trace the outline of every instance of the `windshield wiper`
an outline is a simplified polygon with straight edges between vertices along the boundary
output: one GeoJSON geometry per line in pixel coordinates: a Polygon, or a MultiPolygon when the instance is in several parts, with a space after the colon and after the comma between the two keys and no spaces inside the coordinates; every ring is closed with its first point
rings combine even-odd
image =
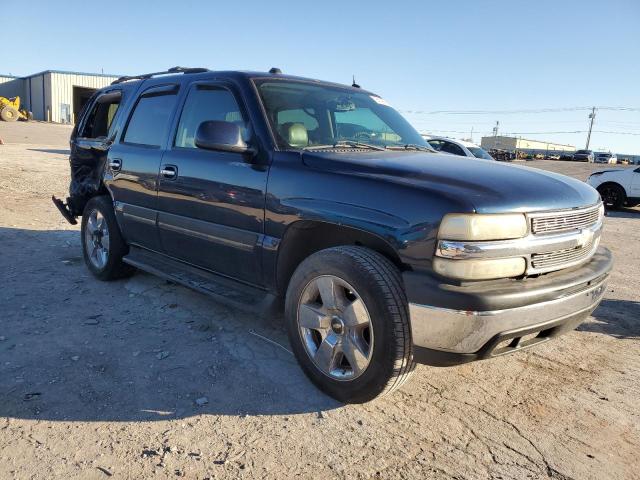
{"type": "Polygon", "coordinates": [[[303,150],[308,151],[319,150],[323,150],[332,148],[347,147],[367,149],[379,151],[385,151],[385,148],[380,146],[375,145],[356,141],[342,140],[343,141],[338,141],[332,144],[318,145],[313,145],[301,148],[303,150]]]}
{"type": "Polygon", "coordinates": [[[387,146],[388,149],[393,150],[415,150],[433,153],[437,151],[436,150],[432,148],[425,146],[417,144],[407,144],[403,145],[399,145],[387,146]]]}

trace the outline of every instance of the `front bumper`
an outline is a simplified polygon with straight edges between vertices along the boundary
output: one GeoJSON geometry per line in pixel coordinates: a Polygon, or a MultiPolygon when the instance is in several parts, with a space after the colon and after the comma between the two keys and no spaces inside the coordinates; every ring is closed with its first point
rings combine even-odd
{"type": "Polygon", "coordinates": [[[607,249],[601,247],[589,262],[578,268],[559,272],[531,279],[466,285],[459,286],[444,284],[433,278],[421,278],[414,273],[404,274],[408,294],[415,361],[435,365],[453,365],[511,353],[546,341],[576,327],[597,307],[603,296],[608,276],[613,262],[611,254],[607,249]],[[416,291],[430,286],[430,293],[419,295],[416,291]],[[429,302],[419,301],[429,298],[429,302]]]}

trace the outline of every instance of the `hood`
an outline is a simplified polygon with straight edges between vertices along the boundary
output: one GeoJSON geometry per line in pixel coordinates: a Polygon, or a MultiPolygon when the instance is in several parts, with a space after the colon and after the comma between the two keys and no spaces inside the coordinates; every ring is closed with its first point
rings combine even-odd
{"type": "Polygon", "coordinates": [[[370,177],[428,191],[461,202],[467,202],[471,208],[480,213],[525,212],[583,207],[599,202],[599,195],[595,189],[583,182],[566,176],[537,169],[498,162],[491,162],[481,159],[423,152],[362,152],[342,152],[327,151],[323,152],[303,152],[303,161],[308,167],[349,175],[370,177]]]}

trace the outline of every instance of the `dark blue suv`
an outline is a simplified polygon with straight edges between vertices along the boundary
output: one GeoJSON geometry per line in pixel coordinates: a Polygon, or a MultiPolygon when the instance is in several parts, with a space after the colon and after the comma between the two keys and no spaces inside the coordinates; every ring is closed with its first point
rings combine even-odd
{"type": "Polygon", "coordinates": [[[71,137],[71,183],[68,201],[53,200],[70,223],[82,216],[82,240],[86,265],[98,279],[108,280],[132,274],[137,267],[237,304],[282,305],[293,351],[308,376],[324,391],[344,402],[363,402],[401,386],[418,363],[452,365],[512,353],[545,341],[577,326],[600,302],[613,260],[609,251],[598,246],[604,213],[598,192],[582,182],[553,173],[470,158],[455,158],[435,152],[396,110],[380,97],[361,88],[284,75],[274,68],[268,73],[175,68],[165,72],[122,78],[96,93],[82,113],[71,137]]]}

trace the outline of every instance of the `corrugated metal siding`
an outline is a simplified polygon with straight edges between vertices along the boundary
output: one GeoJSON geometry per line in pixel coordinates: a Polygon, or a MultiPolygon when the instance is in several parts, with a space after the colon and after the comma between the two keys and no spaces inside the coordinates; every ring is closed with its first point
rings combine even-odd
{"type": "Polygon", "coordinates": [[[109,85],[113,81],[117,79],[117,77],[94,76],[74,74],[48,73],[44,77],[49,79],[47,88],[46,97],[47,105],[50,109],[50,120],[54,122],[59,122],[63,121],[62,114],[62,104],[70,105],[71,113],[73,110],[73,86],[88,88],[99,89],[109,85]]]}
{"type": "Polygon", "coordinates": [[[52,101],[51,103],[52,95],[52,89],[51,80],[52,76],[50,73],[46,73],[43,75],[44,81],[44,93],[43,91],[44,98],[44,102],[45,112],[44,119],[47,121],[53,121],[52,108],[52,101]]]}
{"type": "Polygon", "coordinates": [[[0,78],[4,78],[9,80],[7,81],[0,81],[0,96],[11,98],[17,96],[21,96],[21,102],[25,102],[25,84],[23,79],[17,78],[4,77],[0,77],[0,78]]]}
{"type": "Polygon", "coordinates": [[[20,80],[15,77],[12,77],[0,75],[0,84],[12,81],[18,80],[20,80]]]}
{"type": "Polygon", "coordinates": [[[574,151],[575,147],[571,145],[557,144],[549,142],[517,138],[516,137],[498,136],[492,137],[482,137],[481,142],[481,147],[487,150],[492,149],[499,149],[510,150],[521,149],[563,151],[574,151]]]}
{"type": "Polygon", "coordinates": [[[45,101],[43,96],[44,90],[44,80],[43,76],[30,77],[30,85],[28,80],[27,82],[28,98],[28,108],[32,111],[34,119],[39,120],[45,120],[45,109],[44,105],[45,101]]]}

